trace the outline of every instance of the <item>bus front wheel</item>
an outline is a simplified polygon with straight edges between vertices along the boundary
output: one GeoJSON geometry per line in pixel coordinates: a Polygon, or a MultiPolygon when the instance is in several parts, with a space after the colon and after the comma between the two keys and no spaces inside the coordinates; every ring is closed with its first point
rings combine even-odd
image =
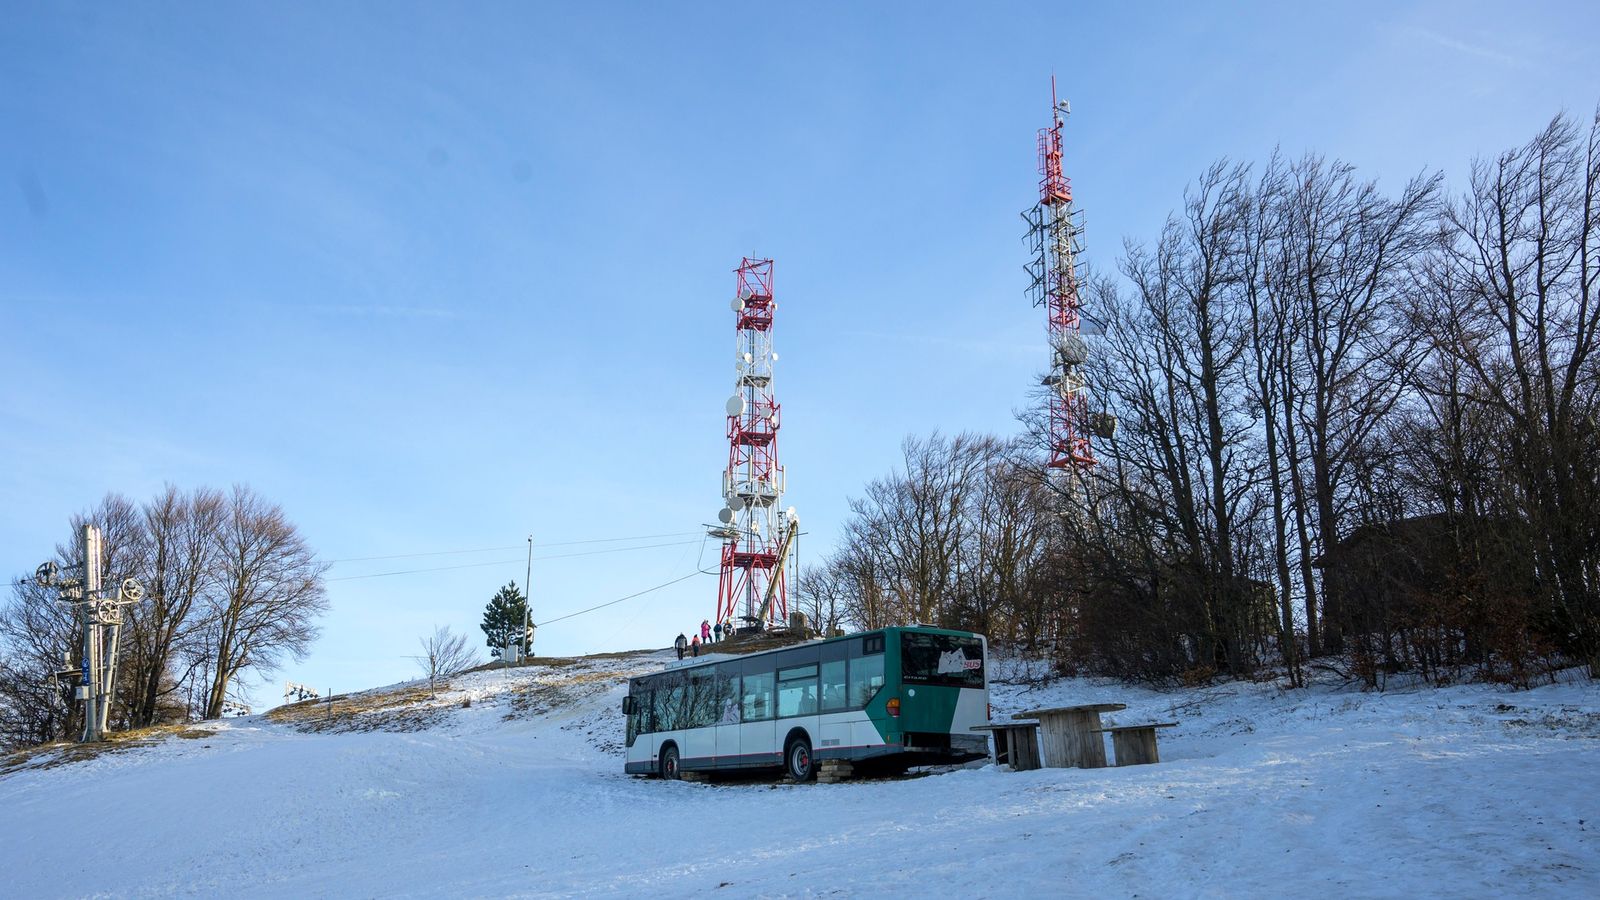
{"type": "Polygon", "coordinates": [[[660,777],[666,780],[678,780],[680,776],[679,752],[675,745],[670,745],[662,751],[660,761],[660,777]]]}
{"type": "Polygon", "coordinates": [[[787,772],[790,778],[795,782],[802,783],[812,780],[816,774],[816,765],[809,742],[803,738],[797,738],[788,745],[785,756],[787,772]]]}

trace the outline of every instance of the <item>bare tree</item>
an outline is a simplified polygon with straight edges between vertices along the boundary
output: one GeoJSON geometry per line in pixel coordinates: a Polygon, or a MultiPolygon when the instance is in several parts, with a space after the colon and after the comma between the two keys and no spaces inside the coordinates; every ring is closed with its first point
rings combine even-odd
{"type": "Polygon", "coordinates": [[[849,580],[841,568],[829,562],[818,565],[807,565],[796,585],[795,596],[796,607],[807,615],[813,625],[821,634],[828,635],[841,626],[847,614],[850,585],[849,580]]]}
{"type": "Polygon", "coordinates": [[[430,693],[434,690],[439,679],[449,678],[478,664],[479,660],[466,635],[453,633],[448,627],[436,626],[432,635],[418,639],[424,653],[414,658],[430,682],[430,693]]]}
{"type": "Polygon", "coordinates": [[[75,678],[59,684],[54,677],[58,671],[75,666],[81,657],[78,621],[69,606],[58,602],[55,590],[18,578],[7,602],[0,606],[0,747],[22,747],[68,737],[75,729],[71,691],[75,678]]]}
{"type": "Polygon", "coordinates": [[[1470,192],[1447,207],[1444,216],[1446,244],[1434,272],[1434,302],[1453,314],[1432,318],[1430,332],[1450,371],[1463,370],[1462,387],[1449,399],[1482,411],[1499,424],[1485,446],[1500,475],[1495,503],[1527,528],[1526,550],[1534,561],[1552,618],[1551,637],[1566,649],[1600,667],[1600,529],[1594,511],[1600,504],[1600,355],[1600,149],[1599,113],[1584,131],[1560,116],[1524,146],[1474,165],[1470,192]]]}
{"type": "Polygon", "coordinates": [[[1003,445],[996,443],[996,453],[980,478],[968,504],[969,524],[952,620],[993,637],[1036,645],[1045,626],[1042,619],[1035,618],[1025,625],[1025,611],[1033,604],[1031,575],[1045,551],[1054,518],[1054,504],[1036,460],[1022,452],[1019,442],[1003,445]]]}
{"type": "Polygon", "coordinates": [[[1366,451],[1383,418],[1399,404],[1416,351],[1400,313],[1412,284],[1408,264],[1431,247],[1440,176],[1413,178],[1393,200],[1380,191],[1375,182],[1358,181],[1350,165],[1309,155],[1288,166],[1280,199],[1273,286],[1295,311],[1297,345],[1284,361],[1286,388],[1280,400],[1295,399],[1285,436],[1294,438],[1291,472],[1303,515],[1299,519],[1312,651],[1342,648],[1338,598],[1323,591],[1322,633],[1317,632],[1311,559],[1338,542],[1350,501],[1351,468],[1356,455],[1366,451]],[[1298,463],[1303,459],[1309,472],[1300,473],[1298,463]]]}
{"type": "Polygon", "coordinates": [[[201,611],[208,593],[216,589],[218,543],[226,499],[220,491],[203,488],[187,494],[168,484],[158,496],[142,506],[143,530],[139,572],[147,590],[144,602],[129,608],[124,643],[126,679],[122,691],[132,726],[149,726],[175,711],[175,699],[185,681],[194,674],[196,661],[192,652],[203,625],[201,611]],[[176,668],[186,662],[182,672],[176,668]]]}
{"type": "Polygon", "coordinates": [[[208,595],[203,636],[204,666],[210,676],[203,718],[220,718],[230,685],[246,668],[273,669],[285,655],[301,660],[318,634],[316,619],[328,609],[322,577],[328,566],[318,561],[296,527],[288,521],[281,508],[242,486],[235,486],[227,498],[217,538],[217,588],[208,595]]]}
{"type": "Polygon", "coordinates": [[[1282,232],[1280,200],[1284,190],[1284,174],[1280,158],[1274,153],[1241,211],[1239,247],[1236,262],[1239,272],[1238,282],[1249,323],[1249,372],[1245,389],[1259,426],[1262,460],[1266,467],[1264,486],[1270,507],[1271,557],[1278,599],[1277,644],[1292,687],[1303,685],[1295,615],[1296,583],[1290,570],[1294,551],[1288,534],[1292,491],[1287,483],[1296,470],[1283,459],[1287,432],[1279,413],[1296,408],[1291,386],[1280,376],[1290,364],[1289,357],[1295,338],[1291,306],[1274,300],[1283,296],[1270,288],[1277,274],[1272,266],[1273,236],[1282,232]]]}

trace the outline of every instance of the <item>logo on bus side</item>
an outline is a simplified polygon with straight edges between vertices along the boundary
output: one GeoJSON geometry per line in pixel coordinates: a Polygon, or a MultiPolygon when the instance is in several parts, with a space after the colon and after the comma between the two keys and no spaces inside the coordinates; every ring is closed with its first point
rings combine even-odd
{"type": "Polygon", "coordinates": [[[960,674],[968,670],[977,670],[981,668],[981,659],[977,660],[968,659],[960,649],[955,649],[941,653],[937,667],[937,674],[960,674]]]}

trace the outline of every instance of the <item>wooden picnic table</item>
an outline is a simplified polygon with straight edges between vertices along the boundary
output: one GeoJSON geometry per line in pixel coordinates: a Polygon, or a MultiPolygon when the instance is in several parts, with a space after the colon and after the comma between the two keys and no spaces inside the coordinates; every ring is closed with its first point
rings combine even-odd
{"type": "Polygon", "coordinates": [[[1015,772],[1041,768],[1037,736],[1039,725],[1035,722],[1012,722],[973,726],[971,730],[992,732],[995,746],[994,759],[997,764],[1008,764],[1015,772]]]}
{"type": "Polygon", "coordinates": [[[1100,717],[1101,712],[1114,712],[1126,709],[1126,705],[1118,703],[1102,703],[1030,710],[1014,714],[1012,719],[1035,719],[1039,721],[1043,747],[1043,764],[1048,767],[1070,767],[1095,768],[1107,766],[1104,740],[1099,733],[1102,728],[1100,717]]]}

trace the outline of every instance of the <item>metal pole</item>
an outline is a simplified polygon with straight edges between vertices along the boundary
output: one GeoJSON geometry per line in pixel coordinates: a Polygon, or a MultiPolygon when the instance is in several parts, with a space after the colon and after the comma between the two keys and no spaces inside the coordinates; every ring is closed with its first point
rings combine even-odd
{"type": "Polygon", "coordinates": [[[122,625],[119,608],[119,618],[112,626],[109,646],[106,651],[108,657],[105,668],[106,672],[104,683],[105,696],[100,706],[101,726],[102,733],[109,731],[109,711],[114,699],[114,689],[118,660],[118,652],[122,625]]]}
{"type": "Polygon", "coordinates": [[[527,571],[525,578],[525,618],[523,640],[526,644],[527,656],[533,656],[532,639],[531,602],[531,563],[533,548],[533,537],[530,533],[528,537],[527,571]]]}
{"type": "Polygon", "coordinates": [[[84,657],[85,715],[84,742],[95,742],[103,738],[100,710],[102,687],[100,681],[101,634],[98,616],[95,608],[101,587],[101,534],[94,524],[84,524],[82,542],[84,577],[80,607],[84,618],[85,640],[84,657]]]}

